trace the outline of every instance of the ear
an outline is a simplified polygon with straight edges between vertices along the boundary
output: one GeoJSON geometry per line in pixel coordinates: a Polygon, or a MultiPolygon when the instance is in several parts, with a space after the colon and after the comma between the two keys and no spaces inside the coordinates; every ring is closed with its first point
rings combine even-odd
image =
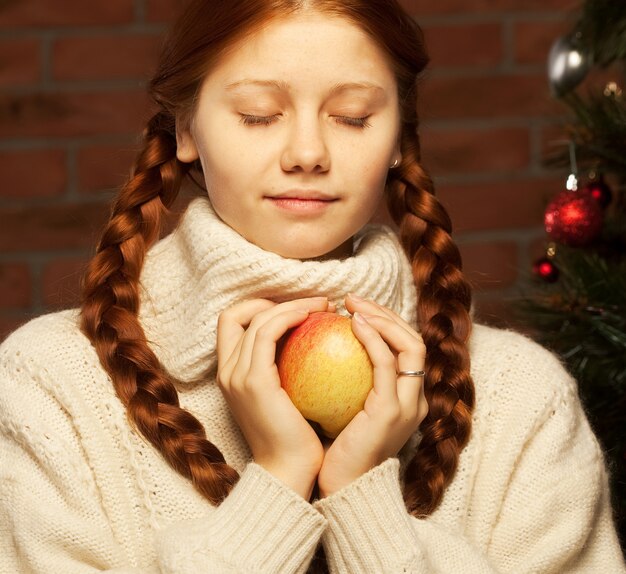
{"type": "Polygon", "coordinates": [[[396,157],[400,159],[402,159],[402,148],[401,135],[399,134],[397,139],[395,148],[394,153],[394,157],[396,157]]]}
{"type": "Polygon", "coordinates": [[[394,151],[394,152],[392,156],[392,160],[390,163],[390,169],[393,169],[399,166],[402,160],[402,155],[400,145],[398,145],[394,151]]]}
{"type": "Polygon", "coordinates": [[[398,134],[398,135],[392,156],[392,159],[391,164],[396,164],[393,166],[395,166],[399,165],[402,160],[402,152],[400,134],[398,134]]]}
{"type": "Polygon", "coordinates": [[[176,133],[177,148],[176,152],[176,156],[178,160],[184,163],[191,163],[199,158],[198,150],[193,136],[190,130],[186,129],[181,131],[177,128],[176,133]]]}

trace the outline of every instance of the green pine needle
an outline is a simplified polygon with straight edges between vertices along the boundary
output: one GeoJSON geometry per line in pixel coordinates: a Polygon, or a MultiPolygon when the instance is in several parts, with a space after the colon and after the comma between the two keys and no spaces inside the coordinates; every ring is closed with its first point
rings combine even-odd
{"type": "Polygon", "coordinates": [[[601,67],[606,67],[615,61],[626,60],[626,3],[622,0],[587,0],[584,4],[581,16],[576,29],[580,32],[580,42],[593,56],[593,63],[601,67]]]}

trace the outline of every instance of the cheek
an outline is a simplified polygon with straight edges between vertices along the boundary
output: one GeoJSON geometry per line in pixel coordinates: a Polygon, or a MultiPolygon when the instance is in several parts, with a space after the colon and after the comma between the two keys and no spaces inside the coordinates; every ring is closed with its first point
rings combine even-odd
{"type": "Polygon", "coordinates": [[[368,195],[374,201],[383,194],[389,168],[388,149],[382,149],[373,154],[362,153],[353,155],[359,159],[350,159],[350,176],[351,181],[357,184],[360,192],[368,195]]]}
{"type": "Polygon", "coordinates": [[[247,158],[242,154],[236,152],[237,146],[230,142],[228,137],[217,138],[214,134],[207,130],[196,140],[204,175],[204,179],[209,196],[214,204],[228,203],[228,197],[232,195],[230,191],[242,186],[246,170],[241,168],[247,164],[247,158]],[[220,142],[219,146],[212,145],[208,142],[216,142],[220,142]]]}
{"type": "Polygon", "coordinates": [[[389,166],[385,151],[381,151],[377,156],[371,158],[369,163],[359,162],[360,169],[353,172],[353,181],[359,188],[355,190],[360,200],[360,218],[363,225],[379,214],[384,196],[389,166]]]}
{"type": "Polygon", "coordinates": [[[268,146],[242,137],[228,124],[221,129],[218,127],[212,130],[205,130],[198,145],[207,185],[213,187],[227,187],[233,189],[241,188],[248,189],[259,180],[259,175],[264,172],[269,160],[268,146]]]}

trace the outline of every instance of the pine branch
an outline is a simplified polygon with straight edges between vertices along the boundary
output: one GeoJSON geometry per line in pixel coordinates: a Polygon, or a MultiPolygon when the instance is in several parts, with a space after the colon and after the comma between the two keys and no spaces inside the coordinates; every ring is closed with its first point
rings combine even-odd
{"type": "Polygon", "coordinates": [[[604,68],[616,61],[626,61],[626,3],[622,0],[585,0],[581,16],[576,28],[580,35],[579,39],[583,47],[593,55],[594,64],[604,68]]]}
{"type": "MultiPolygon", "coordinates": [[[[586,101],[576,92],[572,92],[563,98],[564,103],[568,105],[572,114],[567,126],[567,130],[571,139],[576,145],[576,155],[579,166],[590,170],[602,165],[602,170],[606,172],[615,173],[621,180],[626,182],[626,99],[622,97],[608,96],[596,93],[589,93],[586,101]]],[[[569,165],[569,151],[564,147],[563,150],[547,158],[546,164],[554,166],[564,167],[569,165]]]]}
{"type": "Polygon", "coordinates": [[[626,394],[626,257],[619,255],[613,260],[604,259],[594,250],[571,249],[560,247],[554,262],[561,272],[560,280],[553,285],[542,284],[531,290],[519,304],[519,309],[527,322],[532,324],[538,340],[564,358],[575,377],[580,381],[592,381],[594,388],[610,386],[611,390],[626,394]]]}
{"type": "MultiPolygon", "coordinates": [[[[617,524],[626,552],[626,392],[626,86],[622,83],[623,96],[618,89],[611,95],[589,92],[582,97],[582,87],[562,98],[571,111],[566,130],[576,146],[578,167],[617,177],[617,186],[612,182],[613,200],[605,213],[605,222],[601,237],[585,249],[570,249],[560,245],[553,261],[562,274],[555,284],[535,283],[514,306],[520,317],[520,324],[528,327],[535,339],[558,354],[576,379],[581,397],[594,430],[607,452],[617,524]]],[[[611,65],[622,74],[626,68],[626,0],[585,0],[579,20],[573,31],[581,49],[592,56],[593,66],[605,68],[611,65]]],[[[570,169],[569,149],[565,146],[560,152],[547,157],[545,164],[570,169]]]]}

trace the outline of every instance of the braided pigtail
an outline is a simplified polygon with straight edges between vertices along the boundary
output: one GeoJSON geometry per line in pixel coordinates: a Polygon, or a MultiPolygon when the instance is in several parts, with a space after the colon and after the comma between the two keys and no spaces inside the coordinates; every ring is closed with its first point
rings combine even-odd
{"type": "Polygon", "coordinates": [[[81,311],[81,329],[91,341],[105,370],[109,373],[118,397],[126,407],[129,420],[162,455],[175,470],[192,481],[195,486],[207,499],[216,504],[226,496],[238,478],[236,471],[227,465],[220,451],[206,439],[205,430],[197,419],[179,406],[178,395],[171,377],[167,374],[148,345],[144,331],[138,319],[140,274],[147,249],[159,238],[163,216],[168,212],[190,167],[176,159],[175,119],[161,111],[151,119],[144,134],[144,145],[136,161],[131,178],[121,190],[94,256],[84,276],[81,311]]]}
{"type": "Polygon", "coordinates": [[[430,411],[420,427],[422,437],[417,452],[406,468],[405,477],[405,501],[409,512],[415,515],[428,515],[437,507],[457,468],[460,452],[469,440],[474,394],[467,343],[471,328],[470,308],[471,302],[471,290],[463,275],[460,253],[451,238],[451,224],[448,214],[434,196],[432,181],[420,165],[419,141],[414,130],[407,130],[402,146],[403,158],[401,166],[392,172],[389,184],[388,203],[390,213],[398,226],[401,242],[411,263],[418,294],[418,323],[427,349],[425,391],[430,411]]]}

